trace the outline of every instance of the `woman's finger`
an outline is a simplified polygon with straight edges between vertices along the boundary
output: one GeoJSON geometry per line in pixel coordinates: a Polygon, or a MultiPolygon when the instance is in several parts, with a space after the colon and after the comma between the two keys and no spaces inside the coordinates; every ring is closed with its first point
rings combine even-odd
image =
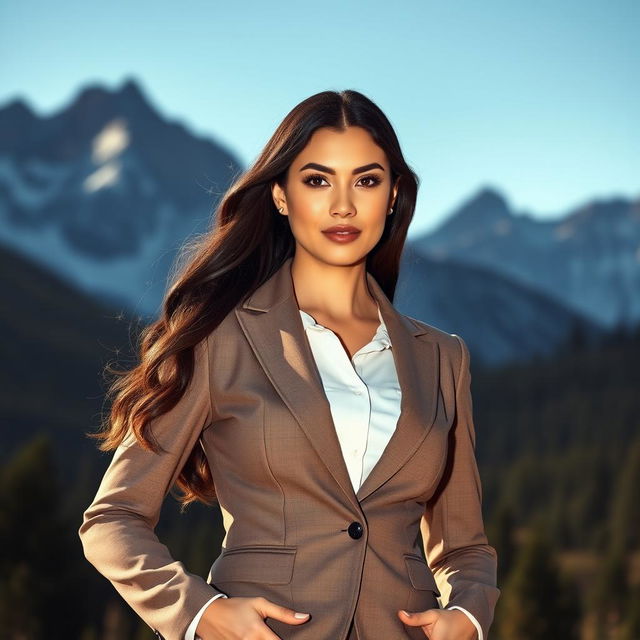
{"type": "Polygon", "coordinates": [[[297,612],[292,609],[274,603],[263,597],[258,597],[254,599],[254,607],[263,618],[269,617],[289,624],[300,624],[305,622],[310,618],[308,613],[297,612]]]}
{"type": "Polygon", "coordinates": [[[404,610],[400,610],[398,614],[403,623],[409,626],[422,627],[426,635],[430,638],[433,627],[438,619],[440,611],[439,609],[430,609],[420,612],[408,612],[404,610]]]}

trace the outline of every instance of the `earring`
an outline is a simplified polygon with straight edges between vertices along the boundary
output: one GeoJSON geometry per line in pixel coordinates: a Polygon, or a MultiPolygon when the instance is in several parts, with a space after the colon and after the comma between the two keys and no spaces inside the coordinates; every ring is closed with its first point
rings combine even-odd
{"type": "Polygon", "coordinates": [[[278,210],[279,213],[282,213],[283,209],[283,207],[279,207],[278,210]]]}
{"type": "Polygon", "coordinates": [[[389,214],[392,214],[393,212],[393,208],[391,208],[389,212],[389,214]]]}

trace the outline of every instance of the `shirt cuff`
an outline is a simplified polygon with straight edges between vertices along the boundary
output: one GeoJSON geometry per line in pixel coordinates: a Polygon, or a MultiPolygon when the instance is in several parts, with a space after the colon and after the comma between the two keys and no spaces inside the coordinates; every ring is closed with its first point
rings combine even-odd
{"type": "Polygon", "coordinates": [[[477,619],[468,611],[462,607],[457,605],[454,605],[450,607],[445,607],[448,609],[458,609],[467,615],[476,628],[478,635],[478,640],[483,640],[483,634],[482,629],[477,619]]]}
{"type": "Polygon", "coordinates": [[[213,601],[220,597],[227,597],[225,594],[221,593],[215,595],[208,601],[205,604],[196,615],[193,619],[186,631],[185,635],[184,640],[201,640],[200,636],[196,635],[196,629],[203,614],[205,610],[209,605],[213,601]]]}

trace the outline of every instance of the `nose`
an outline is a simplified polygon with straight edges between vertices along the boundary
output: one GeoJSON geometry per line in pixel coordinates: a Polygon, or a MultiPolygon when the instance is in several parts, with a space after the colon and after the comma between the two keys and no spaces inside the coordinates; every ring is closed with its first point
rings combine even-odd
{"type": "Polygon", "coordinates": [[[343,195],[335,201],[332,205],[332,215],[337,215],[342,217],[346,217],[355,215],[356,209],[352,201],[347,195],[343,195]]]}
{"type": "Polygon", "coordinates": [[[355,212],[351,210],[337,210],[335,208],[331,215],[333,216],[337,216],[341,218],[346,218],[355,216],[355,212]]]}

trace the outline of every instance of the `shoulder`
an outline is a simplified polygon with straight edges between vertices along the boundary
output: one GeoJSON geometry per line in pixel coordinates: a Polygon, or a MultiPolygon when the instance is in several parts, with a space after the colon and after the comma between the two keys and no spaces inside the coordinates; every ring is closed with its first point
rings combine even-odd
{"type": "Polygon", "coordinates": [[[437,343],[440,353],[440,355],[450,362],[455,369],[459,370],[463,364],[468,365],[470,354],[465,341],[460,335],[448,332],[435,326],[402,313],[403,317],[422,332],[417,338],[437,343]]]}

